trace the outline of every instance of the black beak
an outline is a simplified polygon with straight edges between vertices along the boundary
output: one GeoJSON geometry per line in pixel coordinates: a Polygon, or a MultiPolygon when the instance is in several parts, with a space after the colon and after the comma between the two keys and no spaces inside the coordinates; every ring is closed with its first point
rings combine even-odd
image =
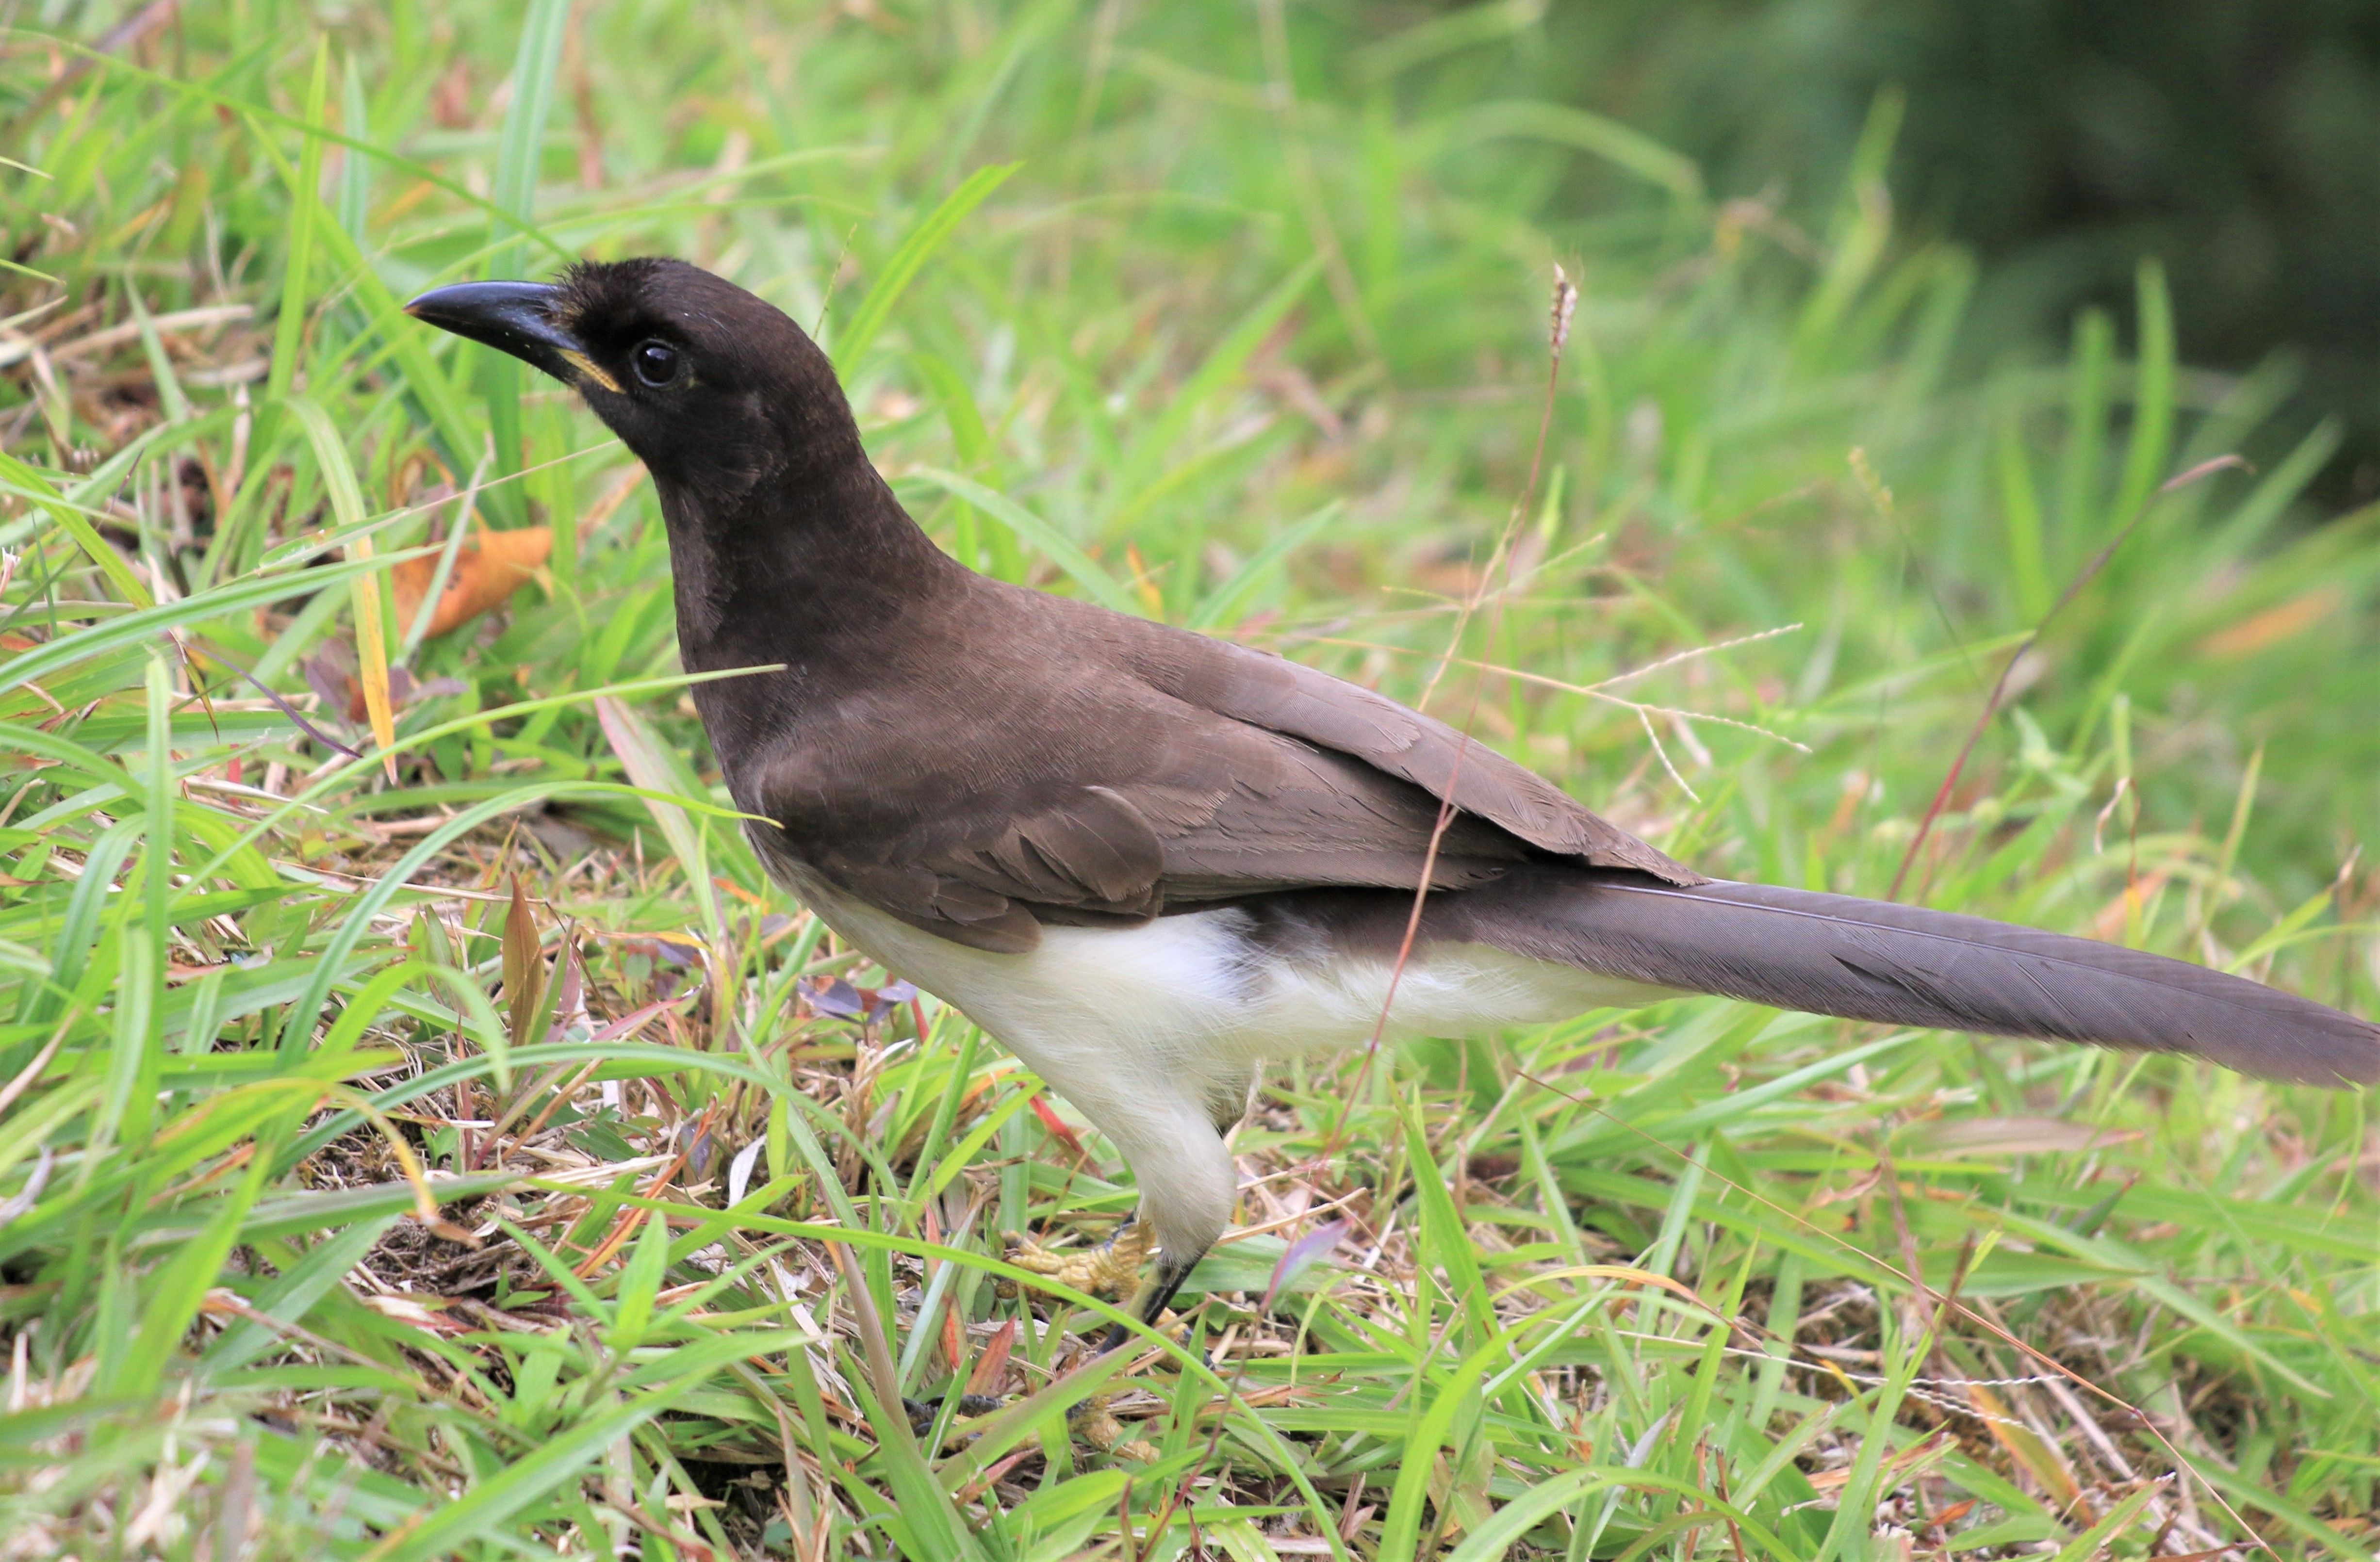
{"type": "Polygon", "coordinates": [[[507,353],[567,384],[582,388],[589,381],[615,392],[618,386],[589,358],[580,341],[552,320],[548,310],[563,290],[553,285],[514,281],[491,281],[456,284],[425,292],[404,306],[411,317],[507,353]]]}

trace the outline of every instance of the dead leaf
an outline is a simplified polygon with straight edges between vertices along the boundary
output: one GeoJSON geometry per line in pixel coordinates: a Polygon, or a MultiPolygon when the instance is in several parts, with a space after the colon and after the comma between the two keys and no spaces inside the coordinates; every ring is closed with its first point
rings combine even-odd
{"type": "Polygon", "coordinates": [[[546,973],[536,921],[517,875],[511,877],[511,893],[502,938],[502,959],[510,1041],[516,1046],[528,1045],[543,1038],[529,1032],[540,1021],[546,973]]]}
{"type": "Polygon", "coordinates": [[[2304,631],[2338,611],[2346,602],[2346,593],[2338,586],[2325,586],[2248,617],[2204,637],[2196,648],[2202,654],[2218,657],[2249,656],[2304,631]]]}
{"type": "Polygon", "coordinates": [[[1976,1499],[1969,1498],[1955,1504],[1931,1516],[1930,1526],[1939,1532],[1946,1531],[1949,1526],[1962,1519],[1978,1505],[1976,1499]]]}
{"type": "MultiPolygon", "coordinates": [[[[516,590],[543,566],[551,553],[552,537],[549,527],[532,527],[508,530],[482,530],[458,547],[453,566],[425,634],[431,636],[443,635],[506,603],[516,590]]],[[[408,631],[436,575],[439,556],[431,552],[400,562],[390,571],[399,624],[408,631]]]]}
{"type": "MultiPolygon", "coordinates": [[[[1947,1451],[1954,1446],[1953,1435],[1947,1429],[1937,1431],[1922,1441],[1885,1459],[1876,1471],[1878,1477],[1893,1476],[1917,1461],[1947,1451]]],[[[1823,1496],[1837,1492],[1849,1483],[1855,1467],[1845,1466],[1839,1469],[1809,1472],[1806,1477],[1810,1486],[1823,1496]]],[[[1877,1491],[1886,1490],[1892,1483],[1879,1480],[1877,1491]]]]}
{"type": "Polygon", "coordinates": [[[1009,1318],[987,1344],[967,1379],[966,1392],[986,1395],[998,1394],[1003,1381],[1018,1331],[1016,1319],[1009,1318]]]}

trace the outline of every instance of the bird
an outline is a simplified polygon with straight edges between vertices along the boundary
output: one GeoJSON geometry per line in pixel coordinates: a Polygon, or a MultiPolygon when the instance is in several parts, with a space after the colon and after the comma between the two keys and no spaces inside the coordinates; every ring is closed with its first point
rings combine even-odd
{"type": "Polygon", "coordinates": [[[551,281],[468,281],[426,291],[405,307],[416,320],[508,353],[573,388],[650,472],[666,529],[682,667],[709,675],[690,695],[759,863],[845,942],[967,1015],[1101,1130],[1134,1171],[1138,1209],[1094,1266],[1065,1272],[1131,1292],[1130,1312],[1153,1324],[1232,1217],[1238,1181],[1228,1142],[1266,1062],[1388,1038],[1461,1037],[1697,993],[1856,1021],[2192,1054],[2254,1076],[2333,1086],[2380,1084],[2380,1025],[2241,977],[2121,947],[1900,903],[1707,878],[1600,817],[1551,782],[1456,729],[1369,689],[1262,650],[979,575],[942,551],[907,513],[871,461],[830,357],[795,321],[751,292],[681,259],[577,262],[551,281]]]}

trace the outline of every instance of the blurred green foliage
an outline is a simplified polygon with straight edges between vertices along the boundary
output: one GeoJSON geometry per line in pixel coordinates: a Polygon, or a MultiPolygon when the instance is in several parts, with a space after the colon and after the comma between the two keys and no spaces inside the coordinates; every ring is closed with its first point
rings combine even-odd
{"type": "Polygon", "coordinates": [[[1548,7],[1542,46],[1516,50],[1504,67],[1558,97],[1615,115],[1696,159],[1718,196],[1777,199],[1796,216],[1820,215],[1878,91],[1900,90],[1908,108],[1889,181],[1918,228],[1956,237],[1985,262],[1974,341],[1993,345],[2058,335],[2077,306],[2119,302],[2142,254],[2157,256],[2171,279],[2181,357],[2207,366],[2244,371],[2280,351],[2303,372],[2293,415],[2300,430],[2323,413],[2342,418],[2347,435],[2315,489],[2333,506],[2380,497],[2380,6],[2357,0],[1633,0],[1548,7]]]}

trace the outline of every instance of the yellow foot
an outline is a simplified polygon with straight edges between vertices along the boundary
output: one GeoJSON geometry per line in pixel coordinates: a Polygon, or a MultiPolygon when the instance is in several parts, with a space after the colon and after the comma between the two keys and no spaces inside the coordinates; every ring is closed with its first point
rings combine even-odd
{"type": "Polygon", "coordinates": [[[1146,1222],[1136,1221],[1125,1227],[1111,1242],[1089,1252],[1059,1253],[1048,1250],[1028,1239],[1020,1241],[1009,1254],[1009,1261],[1020,1267],[1050,1277],[1071,1289],[1099,1296],[1130,1295],[1145,1265],[1157,1249],[1153,1230],[1146,1222]]]}
{"type": "Polygon", "coordinates": [[[1148,1464],[1160,1458],[1160,1450],[1144,1439],[1126,1439],[1124,1424],[1109,1410],[1110,1396],[1097,1393],[1081,1403],[1071,1419],[1075,1431],[1099,1452],[1148,1464]]]}

